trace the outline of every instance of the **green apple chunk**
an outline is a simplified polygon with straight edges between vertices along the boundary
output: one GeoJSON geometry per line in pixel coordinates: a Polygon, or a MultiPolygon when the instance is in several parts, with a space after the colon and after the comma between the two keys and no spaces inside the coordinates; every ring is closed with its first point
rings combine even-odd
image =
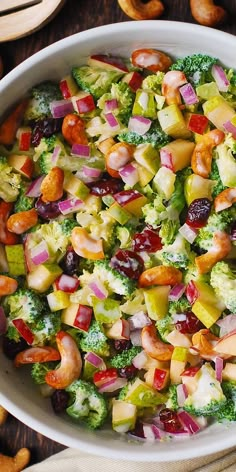
{"type": "Polygon", "coordinates": [[[184,192],[185,196],[188,206],[190,205],[192,201],[198,198],[207,198],[211,200],[212,199],[211,195],[213,187],[214,187],[214,183],[212,180],[206,179],[196,174],[190,174],[186,179],[184,185],[184,192]]]}
{"type": "Polygon", "coordinates": [[[24,253],[24,248],[22,244],[17,244],[15,245],[6,245],[5,248],[9,275],[15,276],[24,275],[26,272],[26,267],[24,253]]]}
{"type": "Polygon", "coordinates": [[[69,294],[61,290],[56,290],[47,295],[47,299],[50,309],[52,312],[57,311],[64,309],[69,306],[70,303],[69,294]]]}
{"type": "Polygon", "coordinates": [[[88,195],[90,191],[89,189],[81,180],[71,173],[67,172],[69,173],[65,173],[63,186],[64,190],[75,197],[84,201],[88,195]]]}
{"type": "Polygon", "coordinates": [[[150,289],[143,290],[144,297],[148,315],[152,320],[158,320],[163,318],[167,315],[168,311],[168,297],[170,290],[170,286],[157,286],[150,289]]]}
{"type": "Polygon", "coordinates": [[[116,202],[115,202],[107,209],[107,213],[112,217],[121,225],[123,225],[127,223],[128,221],[132,216],[127,210],[123,208],[116,202]]]}
{"type": "Polygon", "coordinates": [[[112,429],[120,433],[124,433],[130,430],[134,429],[136,421],[137,415],[137,407],[134,405],[121,400],[116,400],[114,399],[112,403],[112,429]]]}
{"type": "Polygon", "coordinates": [[[157,151],[151,144],[147,143],[145,144],[141,144],[137,146],[135,151],[134,152],[134,160],[141,165],[154,175],[157,171],[160,166],[160,161],[159,156],[157,151]]]}
{"type": "Polygon", "coordinates": [[[146,90],[145,91],[140,89],[141,90],[137,90],[132,112],[133,115],[141,115],[147,118],[156,118],[157,112],[157,106],[154,93],[152,91],[146,90]]]}
{"type": "Polygon", "coordinates": [[[180,138],[187,139],[191,137],[191,133],[188,129],[183,115],[179,108],[176,104],[172,104],[158,111],[158,117],[162,130],[167,134],[175,138],[180,138]]]}
{"type": "Polygon", "coordinates": [[[138,407],[145,407],[150,408],[160,404],[166,402],[166,396],[158,392],[151,387],[149,385],[138,378],[134,383],[130,385],[126,394],[125,401],[129,402],[138,407]]]}
{"type": "Polygon", "coordinates": [[[114,323],[121,318],[121,316],[120,303],[117,301],[113,299],[107,298],[103,300],[101,300],[95,297],[93,297],[93,303],[92,301],[93,306],[94,314],[96,321],[100,322],[101,323],[114,323]]]}
{"type": "Polygon", "coordinates": [[[27,281],[28,287],[37,291],[41,293],[47,291],[59,275],[61,275],[62,271],[62,269],[56,264],[52,264],[46,263],[44,264],[38,265],[36,269],[29,273],[28,273],[27,277],[27,281]]]}
{"type": "Polygon", "coordinates": [[[192,311],[197,317],[204,325],[206,328],[210,328],[220,317],[222,313],[222,310],[210,304],[210,303],[203,300],[196,300],[196,301],[192,306],[192,311]]]}
{"type": "Polygon", "coordinates": [[[213,97],[206,101],[203,105],[203,110],[206,117],[212,122],[215,127],[223,131],[225,131],[225,129],[223,125],[228,121],[230,121],[235,115],[235,111],[224,98],[220,95],[213,97]]]}
{"type": "Polygon", "coordinates": [[[176,174],[171,170],[166,167],[161,167],[156,174],[153,180],[153,185],[157,192],[164,195],[167,200],[169,200],[173,193],[175,189],[175,186],[176,174]]]}

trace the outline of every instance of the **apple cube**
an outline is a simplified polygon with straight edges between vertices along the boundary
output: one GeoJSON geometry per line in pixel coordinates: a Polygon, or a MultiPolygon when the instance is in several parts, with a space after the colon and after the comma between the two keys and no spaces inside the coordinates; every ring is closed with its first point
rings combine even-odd
{"type": "Polygon", "coordinates": [[[181,375],[188,361],[188,348],[186,347],[182,347],[176,346],[173,351],[173,352],[170,365],[170,375],[171,383],[173,384],[177,384],[181,383],[182,380],[181,375]]]}
{"type": "Polygon", "coordinates": [[[188,129],[183,115],[179,108],[176,104],[172,104],[158,111],[158,118],[161,127],[166,133],[174,138],[180,138],[187,139],[191,136],[191,132],[188,129]]]}
{"type": "Polygon", "coordinates": [[[137,378],[132,385],[130,385],[128,389],[124,400],[138,407],[155,407],[155,406],[166,402],[166,397],[153,388],[148,385],[147,383],[142,381],[141,379],[137,378]]]}
{"type": "Polygon", "coordinates": [[[121,314],[120,305],[119,301],[109,298],[111,299],[108,298],[101,300],[95,297],[93,297],[93,301],[92,302],[94,311],[94,315],[96,320],[101,323],[114,323],[121,318],[121,314]]]}
{"type": "Polygon", "coordinates": [[[216,82],[209,82],[211,83],[206,83],[198,86],[196,89],[197,96],[203,99],[204,100],[208,100],[218,95],[220,95],[219,89],[218,88],[216,82]]]}
{"type": "Polygon", "coordinates": [[[166,369],[153,367],[148,370],[144,376],[146,383],[155,389],[159,391],[167,387],[169,380],[170,376],[170,372],[168,368],[166,369]]]}
{"type": "Polygon", "coordinates": [[[215,306],[212,306],[210,303],[200,299],[198,299],[192,306],[192,311],[197,317],[204,325],[206,328],[210,328],[220,317],[223,311],[215,306]]]}
{"type": "Polygon", "coordinates": [[[112,403],[112,429],[120,433],[124,433],[130,430],[134,429],[136,421],[137,415],[137,407],[134,405],[121,400],[118,400],[114,399],[112,403]]]}
{"type": "Polygon", "coordinates": [[[220,95],[212,98],[207,101],[203,104],[203,110],[205,115],[211,122],[217,128],[225,132],[224,123],[231,120],[235,115],[235,111],[233,107],[231,107],[227,101],[220,95]]]}
{"type": "Polygon", "coordinates": [[[236,354],[236,330],[232,331],[221,338],[220,339],[216,344],[213,349],[216,352],[220,354],[225,354],[229,356],[235,356],[236,354]]]}
{"type": "Polygon", "coordinates": [[[192,201],[198,198],[207,198],[211,200],[212,200],[212,196],[211,195],[214,184],[212,180],[208,179],[206,179],[196,174],[190,174],[186,179],[184,185],[184,192],[187,204],[188,204],[188,207],[192,201]]]}
{"type": "Polygon", "coordinates": [[[134,159],[141,165],[154,175],[157,171],[160,165],[160,161],[159,156],[157,151],[152,145],[148,143],[144,143],[137,146],[134,152],[134,159]]]}
{"type": "Polygon", "coordinates": [[[137,216],[138,217],[142,216],[142,208],[147,202],[148,201],[146,197],[141,193],[136,190],[129,189],[131,190],[125,190],[115,194],[113,196],[116,201],[120,206],[133,215],[137,216]]]}
{"type": "Polygon", "coordinates": [[[193,152],[195,144],[189,141],[182,139],[177,139],[161,148],[160,153],[161,165],[166,167],[170,169],[175,173],[180,170],[181,170],[190,165],[193,152]]]}
{"type": "Polygon", "coordinates": [[[45,264],[38,265],[32,272],[28,273],[27,277],[27,281],[28,287],[38,292],[42,293],[48,290],[53,283],[54,283],[58,276],[62,273],[62,269],[56,264],[43,263],[45,264]]]}
{"type": "Polygon", "coordinates": [[[31,179],[32,176],[34,171],[34,164],[32,160],[29,156],[25,155],[19,155],[13,154],[8,157],[8,162],[11,167],[25,177],[29,179],[31,179]]]}
{"type": "Polygon", "coordinates": [[[127,73],[122,79],[123,82],[127,83],[133,92],[136,92],[141,86],[143,81],[143,77],[142,76],[139,72],[135,71],[133,71],[128,73],[127,73]]]}
{"type": "Polygon", "coordinates": [[[62,310],[69,306],[70,302],[69,296],[67,293],[60,290],[56,290],[58,291],[54,291],[47,295],[47,300],[49,307],[52,312],[62,310]]]}
{"type": "Polygon", "coordinates": [[[98,369],[99,368],[97,368],[85,359],[84,360],[83,365],[82,376],[83,380],[92,381],[93,381],[93,377],[96,371],[97,373],[98,369]]]}
{"type": "Polygon", "coordinates": [[[87,62],[90,66],[103,69],[116,71],[125,73],[128,72],[128,69],[124,62],[121,58],[117,57],[110,56],[102,54],[95,54],[97,55],[92,55],[89,57],[87,62]]]}
{"type": "Polygon", "coordinates": [[[16,319],[12,320],[12,324],[13,324],[21,336],[29,345],[32,345],[34,341],[34,335],[23,319],[16,319]]]}
{"type": "Polygon", "coordinates": [[[87,332],[91,323],[92,316],[92,312],[93,312],[92,308],[84,305],[75,303],[71,303],[63,310],[61,320],[62,318],[62,322],[68,325],[81,330],[87,332]]]}
{"type": "Polygon", "coordinates": [[[183,372],[182,372],[181,376],[182,382],[186,387],[189,395],[193,394],[196,390],[200,373],[200,366],[196,366],[194,367],[190,367],[183,372]]]}
{"type": "Polygon", "coordinates": [[[167,315],[169,303],[168,298],[171,286],[157,286],[152,288],[143,290],[144,297],[148,315],[152,320],[158,320],[163,318],[167,315]]]}
{"type": "Polygon", "coordinates": [[[121,225],[125,225],[132,216],[131,213],[130,213],[123,208],[116,202],[115,202],[107,209],[107,213],[112,217],[121,225]]]}
{"type": "Polygon", "coordinates": [[[187,125],[188,129],[193,132],[201,135],[205,133],[209,123],[209,121],[207,117],[203,115],[193,113],[189,115],[187,125]]]}
{"type": "Polygon", "coordinates": [[[166,199],[169,200],[173,193],[175,189],[175,185],[176,175],[173,171],[166,167],[161,167],[156,174],[153,180],[153,183],[156,190],[161,194],[163,193],[166,199]]]}
{"type": "Polygon", "coordinates": [[[6,245],[5,248],[7,262],[9,275],[15,276],[24,275],[26,272],[26,266],[24,252],[24,248],[22,244],[18,244],[14,245],[6,245]]]}
{"type": "Polygon", "coordinates": [[[153,173],[151,172],[141,165],[140,166],[137,162],[136,165],[136,166],[138,174],[138,180],[141,187],[145,187],[153,178],[153,173]]]}
{"type": "Polygon", "coordinates": [[[192,346],[192,343],[189,336],[175,329],[169,333],[166,338],[169,343],[174,346],[180,346],[178,347],[188,348],[192,346]]]}
{"type": "Polygon", "coordinates": [[[128,321],[124,319],[119,319],[108,329],[106,331],[106,336],[111,339],[130,339],[130,326],[128,321]]]}
{"type": "Polygon", "coordinates": [[[80,282],[78,278],[73,276],[70,276],[66,274],[61,274],[59,278],[55,280],[55,289],[70,293],[74,293],[78,288],[80,284],[80,282]]]}
{"type": "Polygon", "coordinates": [[[231,381],[236,382],[236,364],[228,362],[227,363],[226,361],[225,366],[222,372],[222,379],[226,381],[231,381]]]}
{"type": "Polygon", "coordinates": [[[93,381],[96,386],[98,388],[102,386],[108,382],[114,380],[118,378],[117,368],[109,368],[109,369],[103,370],[101,370],[95,373],[93,377],[93,381]]]}
{"type": "Polygon", "coordinates": [[[73,174],[69,172],[65,173],[63,186],[64,190],[75,197],[84,201],[88,195],[90,191],[88,187],[78,178],[73,174]]]}
{"type": "Polygon", "coordinates": [[[71,75],[67,75],[60,81],[59,85],[62,95],[64,99],[68,99],[77,94],[78,90],[77,84],[75,82],[71,75]]]}
{"type": "Polygon", "coordinates": [[[87,92],[83,92],[81,91],[75,96],[73,96],[71,100],[75,111],[79,114],[87,113],[90,112],[96,108],[95,105],[94,100],[92,95],[87,92]]]}
{"type": "Polygon", "coordinates": [[[147,118],[155,119],[157,114],[157,106],[154,93],[152,91],[139,89],[141,90],[136,90],[136,95],[134,104],[133,106],[132,115],[139,115],[143,116],[147,118]]]}
{"type": "Polygon", "coordinates": [[[18,140],[18,146],[20,151],[27,151],[30,149],[31,141],[32,131],[30,127],[20,127],[17,131],[16,136],[18,140]]]}
{"type": "Polygon", "coordinates": [[[223,301],[218,298],[213,288],[209,285],[207,283],[196,280],[191,280],[193,281],[190,281],[186,289],[186,295],[191,304],[192,304],[197,300],[203,300],[217,307],[222,312],[226,307],[223,301]]]}

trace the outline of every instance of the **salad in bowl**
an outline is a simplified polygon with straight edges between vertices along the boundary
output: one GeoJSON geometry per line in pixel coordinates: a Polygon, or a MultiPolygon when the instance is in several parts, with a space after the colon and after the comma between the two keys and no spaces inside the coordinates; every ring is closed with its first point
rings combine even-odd
{"type": "Polygon", "coordinates": [[[68,415],[68,419],[93,430],[109,425],[117,434],[128,435],[129,440],[161,442],[197,434],[214,422],[236,421],[236,334],[235,257],[236,223],[236,73],[209,54],[196,53],[176,59],[156,48],[139,48],[132,51],[129,59],[107,54],[91,54],[83,65],[76,65],[58,80],[41,81],[28,91],[0,124],[0,241],[1,259],[0,294],[1,298],[0,319],[3,352],[13,363],[16,370],[25,370],[57,415],[68,415]]]}

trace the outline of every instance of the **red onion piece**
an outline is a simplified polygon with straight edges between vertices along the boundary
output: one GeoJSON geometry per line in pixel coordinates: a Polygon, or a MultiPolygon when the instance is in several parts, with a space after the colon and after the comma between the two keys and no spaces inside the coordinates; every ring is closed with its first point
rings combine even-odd
{"type": "Polygon", "coordinates": [[[223,359],[220,357],[216,357],[215,360],[215,365],[216,379],[220,382],[222,382],[222,378],[223,364],[223,359]]]}
{"type": "Polygon", "coordinates": [[[129,164],[128,164],[119,171],[119,173],[123,181],[124,182],[131,187],[133,187],[139,180],[139,176],[137,168],[131,163],[129,164]]]}
{"type": "Polygon", "coordinates": [[[60,155],[61,150],[61,146],[57,145],[54,149],[52,156],[51,161],[54,167],[55,165],[56,167],[56,165],[58,161],[58,159],[60,155]]]}
{"type": "Polygon", "coordinates": [[[197,299],[199,294],[198,291],[198,290],[194,282],[194,280],[191,280],[188,284],[186,290],[186,295],[187,299],[191,305],[193,305],[197,299]]]}
{"type": "Polygon", "coordinates": [[[229,80],[228,80],[226,75],[225,72],[221,66],[215,64],[212,66],[211,73],[215,81],[220,92],[227,92],[229,88],[230,84],[229,80]]]}
{"type": "Polygon", "coordinates": [[[32,181],[26,193],[26,196],[30,197],[34,197],[36,198],[40,196],[41,194],[41,186],[43,179],[44,181],[45,176],[43,175],[32,181]]]}
{"type": "Polygon", "coordinates": [[[4,334],[6,332],[7,328],[7,321],[3,307],[0,306],[0,335],[4,334]]]}
{"type": "Polygon", "coordinates": [[[140,135],[143,135],[149,130],[152,123],[152,121],[151,120],[140,115],[134,115],[136,116],[132,116],[129,120],[128,127],[129,131],[134,132],[140,135]]]}
{"type": "Polygon", "coordinates": [[[182,236],[191,244],[193,243],[197,236],[197,231],[192,229],[190,226],[185,223],[182,227],[180,227],[179,231],[182,236]]]}
{"type": "Polygon", "coordinates": [[[222,337],[236,330],[236,316],[235,314],[231,314],[226,316],[222,319],[221,319],[216,322],[217,325],[220,326],[220,337],[222,337]]]}
{"type": "Polygon", "coordinates": [[[173,286],[169,293],[169,301],[178,301],[184,293],[186,288],[185,284],[175,284],[177,285],[173,286]]]}
{"type": "Polygon", "coordinates": [[[161,149],[160,152],[161,165],[170,169],[171,170],[173,170],[173,165],[171,152],[168,151],[164,149],[161,149]]]}
{"type": "Polygon", "coordinates": [[[199,102],[199,100],[192,85],[189,83],[187,83],[185,84],[179,88],[180,93],[184,101],[187,105],[191,105],[195,104],[199,102]]]}
{"type": "Polygon", "coordinates": [[[60,212],[64,215],[66,215],[70,213],[77,212],[84,204],[85,203],[81,200],[76,198],[69,198],[58,203],[58,205],[60,212]]]}
{"type": "Polygon", "coordinates": [[[85,176],[97,179],[99,178],[102,172],[102,170],[97,168],[93,168],[88,166],[83,166],[82,170],[85,176]]]}
{"type": "Polygon", "coordinates": [[[104,114],[104,116],[108,124],[111,128],[118,128],[119,126],[119,124],[115,116],[113,116],[115,115],[111,113],[108,113],[104,114]]]}
{"type": "Polygon", "coordinates": [[[79,144],[73,144],[72,146],[71,153],[72,155],[81,157],[85,158],[89,158],[90,156],[90,147],[89,145],[79,144]]]}
{"type": "Polygon", "coordinates": [[[58,279],[56,279],[55,283],[57,290],[61,290],[65,292],[72,293],[74,293],[77,289],[79,287],[80,283],[79,279],[77,277],[71,276],[68,275],[63,273],[63,274],[60,275],[58,279]]]}
{"type": "Polygon", "coordinates": [[[176,386],[177,398],[178,406],[182,408],[188,395],[187,389],[185,384],[180,384],[176,386]]]}
{"type": "Polygon", "coordinates": [[[191,434],[195,434],[201,429],[199,425],[195,419],[188,413],[184,411],[182,411],[178,413],[178,417],[181,422],[186,430],[191,434]]]}
{"type": "Polygon", "coordinates": [[[134,316],[129,317],[128,321],[130,326],[130,330],[133,331],[137,329],[140,329],[151,324],[153,324],[152,323],[149,317],[142,311],[140,311],[133,315],[134,316]]]}
{"type": "Polygon", "coordinates": [[[223,124],[223,126],[227,132],[231,133],[234,139],[236,139],[236,127],[232,122],[232,120],[229,120],[223,124]]]}
{"type": "Polygon", "coordinates": [[[117,379],[113,379],[103,384],[99,389],[99,393],[109,392],[113,392],[118,390],[124,387],[127,383],[127,379],[123,378],[115,378],[117,379]]]}
{"type": "Polygon", "coordinates": [[[145,351],[142,351],[139,353],[133,358],[132,363],[134,366],[135,367],[140,370],[141,369],[146,365],[148,358],[147,353],[146,355],[145,351]]]}
{"type": "Polygon", "coordinates": [[[85,354],[84,359],[92,365],[100,370],[106,370],[106,365],[103,359],[93,352],[89,352],[85,354]]]}
{"type": "Polygon", "coordinates": [[[113,110],[118,108],[118,103],[117,99],[109,99],[111,100],[106,100],[105,103],[105,110],[106,112],[110,112],[113,111],[113,110]]]}
{"type": "Polygon", "coordinates": [[[62,118],[68,114],[73,113],[74,110],[73,105],[70,99],[62,100],[57,100],[50,103],[50,110],[52,114],[53,118],[62,118]]]}
{"type": "Polygon", "coordinates": [[[41,242],[32,248],[30,253],[32,262],[36,265],[39,265],[45,263],[49,258],[50,257],[48,247],[46,241],[41,241],[41,242]]]}
{"type": "Polygon", "coordinates": [[[137,329],[131,332],[130,333],[130,339],[134,347],[135,346],[142,346],[142,339],[141,337],[142,329],[137,329]]]}
{"type": "Polygon", "coordinates": [[[89,286],[93,292],[96,297],[102,300],[107,298],[108,294],[108,292],[104,285],[99,281],[95,281],[97,282],[91,282],[89,285],[89,286]]]}
{"type": "Polygon", "coordinates": [[[153,426],[152,424],[145,424],[144,422],[143,427],[143,433],[146,440],[151,441],[155,441],[156,439],[156,435],[154,431],[153,426]]]}

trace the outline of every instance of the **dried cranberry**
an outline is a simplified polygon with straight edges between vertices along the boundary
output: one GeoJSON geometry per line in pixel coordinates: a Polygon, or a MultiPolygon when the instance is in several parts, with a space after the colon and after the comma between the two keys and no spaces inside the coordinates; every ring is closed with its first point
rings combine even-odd
{"type": "Polygon", "coordinates": [[[90,193],[93,195],[100,196],[104,196],[110,194],[115,194],[120,191],[123,187],[123,185],[124,185],[122,181],[118,179],[111,179],[107,180],[100,180],[95,182],[91,182],[87,184],[90,188],[91,189],[90,193]]]}
{"type": "Polygon", "coordinates": [[[118,370],[120,377],[126,378],[127,379],[131,379],[135,377],[138,371],[139,370],[132,365],[128,366],[122,368],[119,368],[118,370]]]}
{"type": "Polygon", "coordinates": [[[63,271],[66,275],[75,275],[78,269],[80,257],[78,255],[71,246],[69,248],[68,246],[66,253],[61,260],[59,264],[63,271]]]}
{"type": "Polygon", "coordinates": [[[46,203],[42,201],[41,197],[36,201],[35,206],[36,209],[38,214],[42,219],[47,220],[53,219],[58,217],[61,213],[59,209],[58,202],[59,201],[52,202],[48,202],[46,203]]]}
{"type": "Polygon", "coordinates": [[[112,267],[122,274],[132,279],[138,279],[141,274],[142,273],[144,268],[144,264],[142,258],[133,251],[127,250],[118,250],[114,256],[112,257],[110,262],[112,267]]]}
{"type": "Polygon", "coordinates": [[[69,399],[69,394],[65,390],[57,389],[59,390],[55,390],[51,397],[51,402],[54,412],[58,414],[59,413],[63,412],[67,408],[69,399]]]}
{"type": "Polygon", "coordinates": [[[166,408],[165,408],[160,411],[159,416],[160,420],[163,424],[164,428],[164,430],[170,433],[174,433],[179,431],[183,429],[183,428],[179,420],[178,416],[176,412],[170,409],[166,408]]]}
{"type": "Polygon", "coordinates": [[[62,120],[60,119],[50,118],[46,118],[44,119],[39,120],[32,122],[31,121],[32,131],[32,136],[31,141],[33,146],[38,146],[40,142],[40,140],[44,137],[49,137],[56,133],[60,132],[62,124],[62,120]]]}
{"type": "Polygon", "coordinates": [[[211,209],[211,203],[209,199],[205,198],[199,198],[192,201],[188,208],[186,222],[190,227],[196,228],[200,228],[204,226],[207,222],[211,209]]]}
{"type": "Polygon", "coordinates": [[[186,319],[184,320],[180,320],[175,323],[175,328],[182,333],[187,334],[194,333],[198,331],[203,328],[203,326],[199,319],[195,316],[193,312],[190,311],[186,313],[186,319]]]}
{"type": "Polygon", "coordinates": [[[122,352],[131,348],[132,346],[131,342],[130,340],[120,339],[116,339],[118,340],[114,340],[114,347],[117,352],[122,352]]]}
{"type": "Polygon", "coordinates": [[[149,253],[155,252],[160,249],[162,248],[161,238],[160,237],[158,233],[150,229],[146,228],[141,232],[143,233],[136,233],[133,238],[133,242],[132,247],[133,250],[138,252],[145,251],[149,253]]]}
{"type": "Polygon", "coordinates": [[[13,360],[18,353],[28,348],[29,347],[26,341],[22,338],[17,342],[8,338],[7,336],[3,336],[2,346],[3,352],[6,356],[8,358],[12,360],[13,360]]]}

